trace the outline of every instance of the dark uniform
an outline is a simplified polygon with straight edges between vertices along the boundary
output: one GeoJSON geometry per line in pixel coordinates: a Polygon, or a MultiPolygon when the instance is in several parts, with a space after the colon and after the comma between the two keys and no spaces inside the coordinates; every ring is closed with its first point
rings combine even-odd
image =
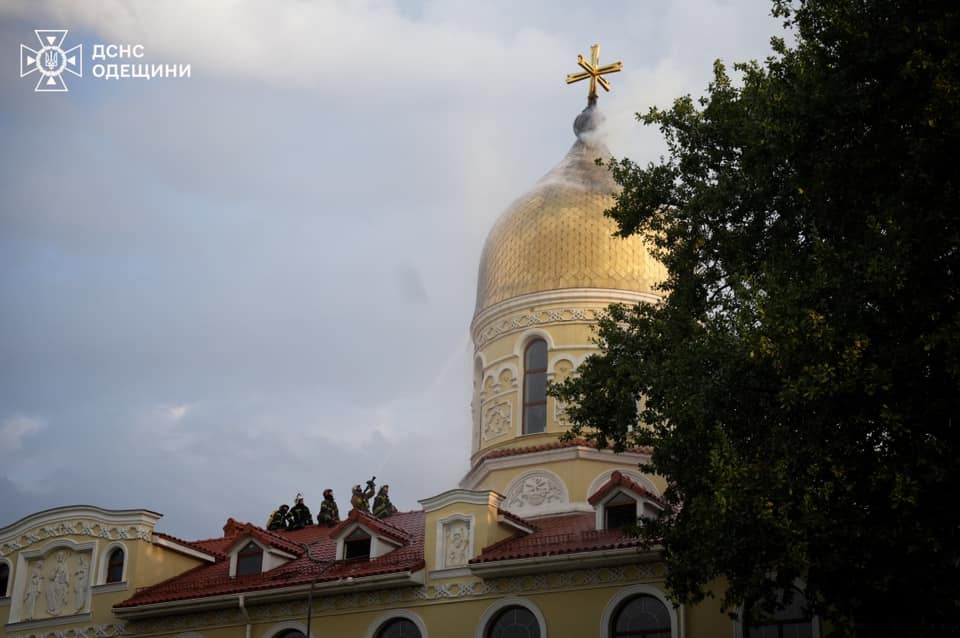
{"type": "Polygon", "coordinates": [[[321,504],[317,519],[318,525],[325,525],[331,527],[335,525],[339,522],[339,513],[337,504],[334,499],[333,493],[331,489],[326,489],[323,494],[325,499],[321,504]]]}
{"type": "Polygon", "coordinates": [[[267,527],[268,530],[283,530],[287,529],[288,519],[288,507],[286,504],[282,504],[278,509],[273,512],[268,520],[267,527]]]}
{"type": "Polygon", "coordinates": [[[289,521],[288,529],[292,530],[301,529],[306,526],[313,525],[312,515],[308,507],[304,504],[302,495],[298,494],[294,507],[290,509],[289,516],[289,521]]]}
{"type": "Polygon", "coordinates": [[[397,512],[397,509],[391,502],[388,495],[389,487],[388,485],[384,485],[380,489],[374,501],[373,511],[373,515],[379,518],[383,518],[397,512]]]}

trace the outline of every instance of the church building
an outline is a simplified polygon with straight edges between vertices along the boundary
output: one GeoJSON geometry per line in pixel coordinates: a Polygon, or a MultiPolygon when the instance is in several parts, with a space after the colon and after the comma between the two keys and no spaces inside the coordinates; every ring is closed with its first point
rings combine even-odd
{"type": "Polygon", "coordinates": [[[597,319],[609,304],[656,303],[656,285],[666,274],[640,237],[614,238],[615,223],[604,216],[618,187],[597,160],[611,156],[597,136],[596,86],[608,87],[604,74],[619,70],[619,64],[599,66],[596,48],[590,60],[579,58],[583,71],[567,79],[591,81],[587,108],[574,119],[574,143],[564,158],[506,210],[489,232],[480,262],[472,334],[474,349],[470,467],[458,486],[420,499],[420,510],[378,516],[352,508],[335,524],[271,531],[257,524],[228,519],[217,539],[186,540],[155,530],[160,514],[145,510],[105,510],[84,505],[36,513],[0,530],[0,633],[13,638],[109,638],[120,635],[156,638],[584,638],[733,638],[741,636],[819,637],[819,625],[793,609],[749,631],[721,611],[715,598],[695,606],[673,606],[666,595],[661,557],[622,529],[642,517],[656,517],[662,506],[663,479],[639,472],[650,451],[638,448],[618,454],[560,436],[568,429],[563,405],[545,393],[549,382],[567,378],[596,347],[592,340],[597,319]]]}

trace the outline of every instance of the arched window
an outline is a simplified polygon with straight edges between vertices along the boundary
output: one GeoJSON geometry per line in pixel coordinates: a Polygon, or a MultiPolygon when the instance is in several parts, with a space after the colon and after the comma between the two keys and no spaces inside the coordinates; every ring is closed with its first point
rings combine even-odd
{"type": "Polygon", "coordinates": [[[380,627],[376,634],[376,638],[422,638],[422,634],[414,622],[406,618],[394,618],[389,620],[380,627]]]}
{"type": "Polygon", "coordinates": [[[486,638],[541,638],[540,626],[538,620],[531,611],[524,607],[518,606],[510,606],[500,611],[489,624],[486,634],[486,638]]]}
{"type": "Polygon", "coordinates": [[[296,629],[287,629],[277,634],[274,638],[306,638],[304,633],[296,629]]]}
{"type": "Polygon", "coordinates": [[[261,573],[262,569],[263,551],[261,547],[252,541],[250,541],[238,552],[237,557],[236,575],[241,576],[261,573]]]}
{"type": "Polygon", "coordinates": [[[527,434],[544,432],[546,428],[546,395],[547,373],[547,343],[542,339],[537,339],[530,342],[526,347],[524,360],[523,433],[527,434]]]}
{"type": "Polygon", "coordinates": [[[621,603],[612,617],[609,635],[613,638],[671,638],[671,627],[669,611],[663,602],[653,596],[642,594],[628,599],[621,603]]]}
{"type": "Polygon", "coordinates": [[[8,564],[4,562],[0,562],[0,597],[6,597],[10,578],[10,569],[8,564]]]}
{"type": "Polygon", "coordinates": [[[106,583],[118,583],[123,581],[125,554],[122,548],[116,546],[109,555],[106,572],[106,583]]]}

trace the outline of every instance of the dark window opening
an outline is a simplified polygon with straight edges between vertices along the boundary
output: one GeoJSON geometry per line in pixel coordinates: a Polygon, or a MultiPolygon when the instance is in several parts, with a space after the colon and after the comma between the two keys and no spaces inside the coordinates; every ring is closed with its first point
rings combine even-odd
{"type": "Polygon", "coordinates": [[[106,583],[115,583],[122,582],[123,578],[124,564],[125,557],[124,550],[118,547],[110,553],[108,561],[106,579],[106,583]]]}
{"type": "Polygon", "coordinates": [[[612,618],[610,632],[611,638],[671,638],[671,624],[668,609],[661,600],[649,595],[640,595],[631,598],[620,605],[612,618]]]}
{"type": "Polygon", "coordinates": [[[369,558],[371,549],[371,537],[359,528],[357,528],[346,537],[344,541],[344,558],[348,560],[355,559],[365,559],[369,558]]]}
{"type": "Polygon", "coordinates": [[[422,638],[421,633],[416,625],[410,620],[403,618],[396,618],[390,620],[380,628],[376,635],[376,638],[422,638]]]}
{"type": "Polygon", "coordinates": [[[257,544],[251,541],[238,552],[236,575],[240,576],[247,575],[258,574],[262,572],[263,550],[257,544]]]}
{"type": "Polygon", "coordinates": [[[546,428],[546,398],[547,376],[547,344],[542,338],[530,342],[525,351],[523,410],[523,433],[527,434],[544,432],[546,428]]]}
{"type": "Polygon", "coordinates": [[[604,507],[605,515],[605,529],[620,529],[637,524],[637,512],[636,501],[627,494],[620,492],[609,501],[604,507]]]}
{"type": "Polygon", "coordinates": [[[9,566],[5,563],[0,563],[0,597],[7,597],[7,592],[9,581],[10,571],[9,566]]]}

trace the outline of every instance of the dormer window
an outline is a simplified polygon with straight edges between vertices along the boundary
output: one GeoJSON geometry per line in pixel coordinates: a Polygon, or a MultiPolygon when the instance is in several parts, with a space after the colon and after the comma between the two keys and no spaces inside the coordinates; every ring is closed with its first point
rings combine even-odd
{"type": "Polygon", "coordinates": [[[608,529],[620,529],[636,525],[640,518],[657,518],[664,509],[663,501],[648,489],[619,471],[614,471],[610,476],[609,480],[588,498],[588,502],[596,508],[596,526],[597,530],[608,529]]]}
{"type": "Polygon", "coordinates": [[[371,551],[371,536],[358,527],[344,539],[344,559],[348,560],[355,559],[369,559],[371,551]]]}
{"type": "Polygon", "coordinates": [[[244,546],[237,554],[237,558],[236,575],[241,576],[261,573],[263,562],[263,549],[255,543],[251,541],[244,546]]]}
{"type": "Polygon", "coordinates": [[[605,529],[620,529],[636,525],[638,520],[637,513],[637,501],[622,491],[621,492],[605,504],[605,529]]]}

